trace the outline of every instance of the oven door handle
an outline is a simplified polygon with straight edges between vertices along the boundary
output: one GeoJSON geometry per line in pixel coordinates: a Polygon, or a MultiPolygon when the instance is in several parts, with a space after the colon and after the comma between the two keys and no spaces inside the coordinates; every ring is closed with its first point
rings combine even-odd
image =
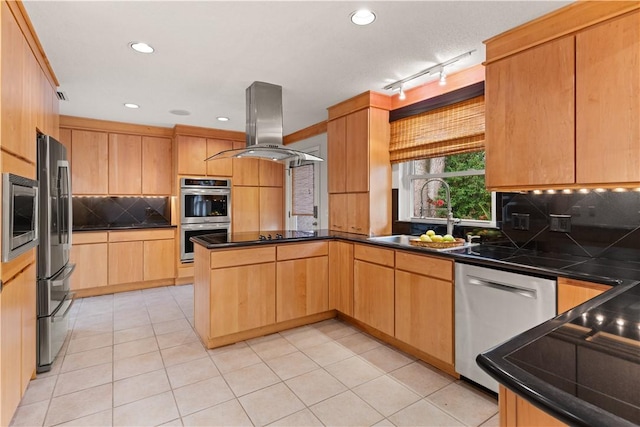
{"type": "Polygon", "coordinates": [[[232,192],[228,189],[182,189],[182,191],[181,191],[183,195],[200,195],[221,194],[229,194],[232,192]]]}

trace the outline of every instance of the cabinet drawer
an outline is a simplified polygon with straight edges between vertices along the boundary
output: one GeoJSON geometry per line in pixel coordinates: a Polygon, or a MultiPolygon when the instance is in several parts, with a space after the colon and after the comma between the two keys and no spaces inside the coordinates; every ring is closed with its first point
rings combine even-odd
{"type": "Polygon", "coordinates": [[[105,231],[101,232],[83,232],[73,233],[72,241],[73,245],[87,244],[98,243],[106,243],[108,239],[108,233],[105,231]]]}
{"type": "Polygon", "coordinates": [[[174,239],[174,228],[168,229],[142,230],[120,231],[109,231],[109,242],[140,241],[170,239],[174,239]]]}
{"type": "Polygon", "coordinates": [[[395,264],[394,259],[395,257],[394,250],[383,249],[377,248],[373,246],[363,245],[354,245],[354,258],[390,267],[394,267],[395,264]]]}
{"type": "Polygon", "coordinates": [[[210,266],[212,269],[226,267],[249,265],[271,262],[275,262],[276,256],[276,249],[274,245],[266,247],[217,251],[212,251],[210,257],[210,266]]]}
{"type": "Polygon", "coordinates": [[[328,242],[310,242],[312,243],[288,244],[277,246],[277,261],[314,257],[328,255],[328,242]]]}
{"type": "Polygon", "coordinates": [[[419,255],[398,251],[396,253],[396,267],[397,269],[450,281],[453,281],[453,262],[448,260],[423,255],[419,255]]]}

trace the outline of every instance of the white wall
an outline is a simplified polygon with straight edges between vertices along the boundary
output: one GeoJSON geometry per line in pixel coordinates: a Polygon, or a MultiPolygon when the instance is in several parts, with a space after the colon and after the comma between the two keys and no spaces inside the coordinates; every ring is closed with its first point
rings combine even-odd
{"type": "Polygon", "coordinates": [[[320,162],[319,210],[319,229],[328,229],[328,195],[327,172],[327,133],[318,135],[286,146],[301,151],[307,151],[316,147],[319,147],[320,157],[326,161],[320,162]]]}

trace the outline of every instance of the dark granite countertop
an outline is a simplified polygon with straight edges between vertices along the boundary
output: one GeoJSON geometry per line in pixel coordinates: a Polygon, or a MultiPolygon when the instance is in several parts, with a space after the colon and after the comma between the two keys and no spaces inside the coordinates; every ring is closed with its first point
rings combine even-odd
{"type": "Polygon", "coordinates": [[[640,424],[640,282],[619,286],[561,315],[517,336],[502,344],[478,356],[477,361],[482,368],[498,381],[527,400],[569,425],[588,426],[635,426],[640,424]]]}
{"type": "Polygon", "coordinates": [[[134,230],[141,229],[164,228],[176,228],[175,225],[160,223],[155,223],[141,224],[129,224],[107,225],[99,225],[73,226],[72,232],[81,232],[104,231],[134,230]]]}

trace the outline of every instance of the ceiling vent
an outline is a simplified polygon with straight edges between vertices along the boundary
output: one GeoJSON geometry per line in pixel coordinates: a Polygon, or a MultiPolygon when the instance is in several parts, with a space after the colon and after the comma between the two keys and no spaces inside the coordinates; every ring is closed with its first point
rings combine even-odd
{"type": "Polygon", "coordinates": [[[65,92],[59,91],[56,92],[57,98],[61,101],[68,101],[68,97],[65,92]]]}

